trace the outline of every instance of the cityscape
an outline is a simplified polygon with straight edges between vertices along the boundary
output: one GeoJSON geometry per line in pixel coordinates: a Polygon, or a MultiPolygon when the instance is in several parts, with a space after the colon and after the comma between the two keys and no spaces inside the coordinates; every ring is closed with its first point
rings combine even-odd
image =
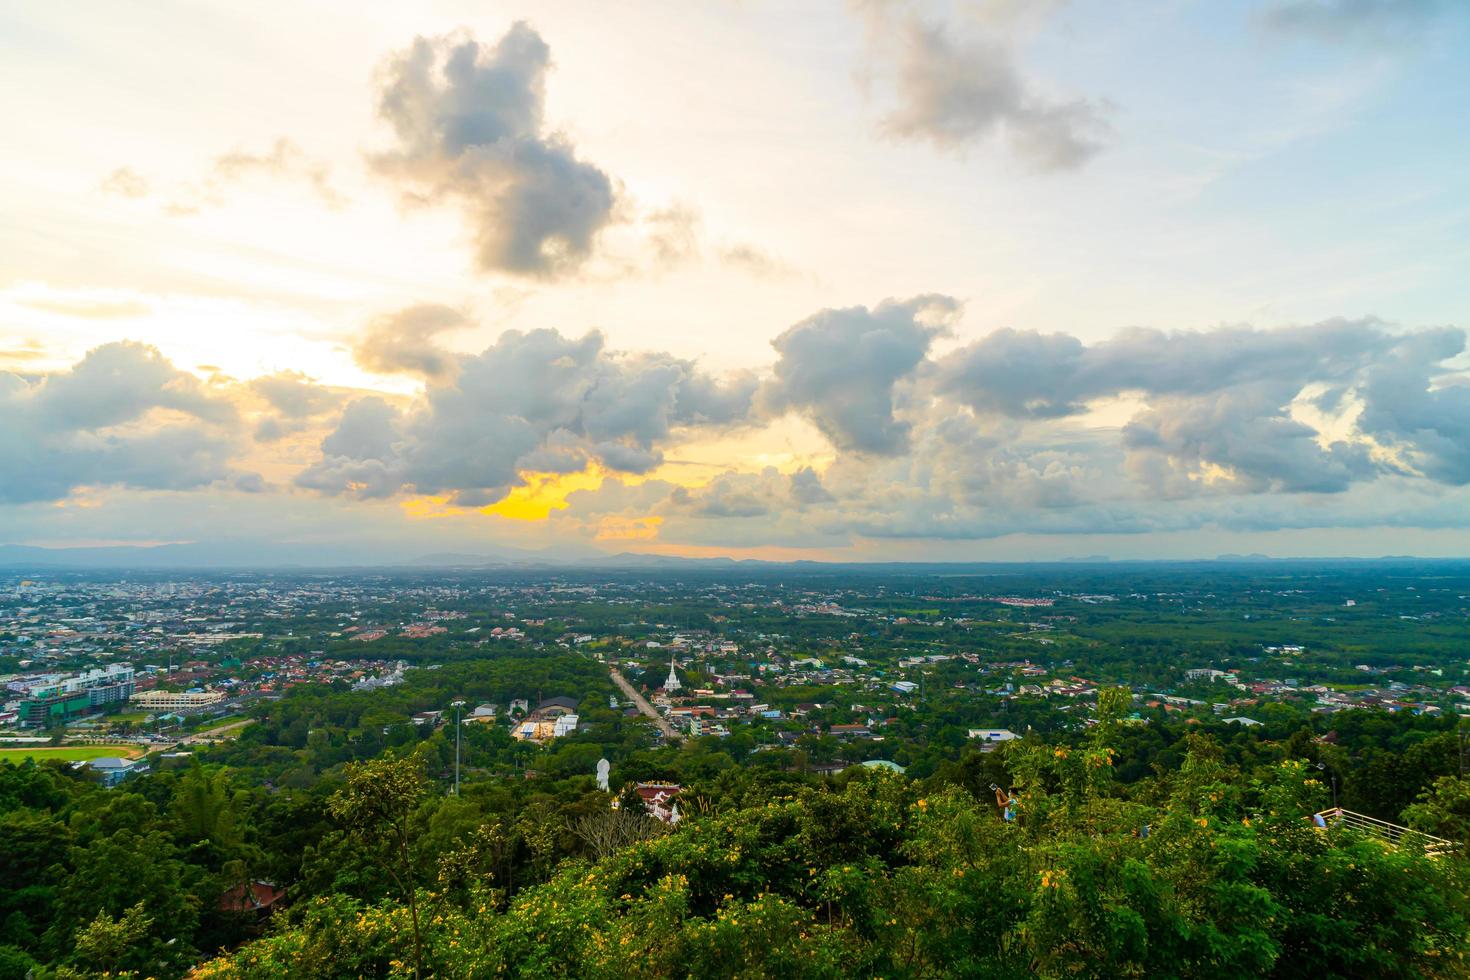
{"type": "Polygon", "coordinates": [[[0,525],[0,980],[760,980],[1470,978],[1470,0],[627,0],[346,2],[0,2],[0,525]]]}

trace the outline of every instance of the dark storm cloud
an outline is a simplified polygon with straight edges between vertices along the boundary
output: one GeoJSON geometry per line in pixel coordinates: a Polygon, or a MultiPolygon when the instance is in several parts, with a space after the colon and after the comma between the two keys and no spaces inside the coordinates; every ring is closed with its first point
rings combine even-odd
{"type": "Polygon", "coordinates": [[[299,484],[321,490],[379,496],[405,490],[428,494],[447,494],[466,505],[495,502],[521,482],[521,471],[576,472],[592,460],[613,471],[644,473],[662,462],[660,446],[680,429],[730,426],[747,420],[757,381],[749,374],[716,380],[690,362],[664,353],[622,354],[606,350],[599,332],[573,339],[547,329],[528,332],[509,331],[480,355],[458,356],[451,377],[429,383],[420,402],[403,414],[376,398],[352,403],[337,428],[322,444],[323,458],[298,478],[299,484]]]}
{"type": "Polygon", "coordinates": [[[236,447],[237,413],[228,401],[212,393],[193,376],[174,367],[155,348],[124,341],[97,347],[70,369],[31,381],[0,372],[0,502],[21,503],[63,499],[80,487],[122,486],[141,489],[190,489],[213,483],[230,474],[229,460],[236,447]]]}
{"type": "Polygon", "coordinates": [[[909,425],[895,417],[895,385],[923,362],[934,338],[945,331],[945,324],[958,310],[958,303],[949,297],[930,295],[903,301],[888,300],[871,309],[864,307],[824,310],[786,330],[771,343],[780,356],[773,369],[775,377],[762,391],[762,403],[767,412],[797,411],[808,417],[838,449],[883,455],[900,453],[906,448],[909,425]]]}
{"type": "Polygon", "coordinates": [[[611,220],[615,198],[612,180],[601,170],[581,160],[565,137],[547,130],[543,116],[545,78],[550,65],[549,47],[530,26],[518,22],[492,47],[468,37],[417,38],[408,50],[392,57],[383,68],[377,111],[395,132],[397,146],[373,159],[379,172],[401,180],[425,201],[457,201],[475,231],[478,264],[482,269],[545,277],[574,268],[591,253],[597,233],[611,220]]]}

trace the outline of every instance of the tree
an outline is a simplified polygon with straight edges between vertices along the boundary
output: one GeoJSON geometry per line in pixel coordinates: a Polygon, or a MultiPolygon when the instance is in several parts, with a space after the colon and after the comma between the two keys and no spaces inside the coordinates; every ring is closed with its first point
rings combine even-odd
{"type": "Polygon", "coordinates": [[[416,979],[422,975],[423,952],[414,876],[410,853],[414,838],[413,817],[425,794],[425,783],[420,761],[410,758],[386,758],[349,765],[346,772],[347,784],[330,798],[329,811],[344,827],[349,834],[367,848],[371,856],[393,879],[409,907],[413,930],[416,979]]]}
{"type": "Polygon", "coordinates": [[[227,774],[222,768],[211,774],[196,762],[177,782],[172,808],[184,838],[190,840],[207,840],[226,848],[240,843],[242,814],[249,801],[249,794],[242,790],[231,794],[227,774]]]}
{"type": "Polygon", "coordinates": [[[1431,787],[1419,795],[1417,802],[1407,807],[1403,813],[1405,821],[1409,826],[1427,833],[1459,842],[1464,847],[1470,846],[1470,777],[1444,776],[1435,781],[1431,787]]]}
{"type": "Polygon", "coordinates": [[[610,810],[581,817],[572,824],[572,832],[587,845],[595,859],[599,860],[631,844],[657,836],[666,830],[661,822],[641,812],[608,809],[610,810]]]}
{"type": "Polygon", "coordinates": [[[99,970],[110,973],[116,969],[125,955],[147,935],[152,925],[152,918],[146,915],[144,903],[139,902],[126,910],[121,916],[115,918],[102,910],[91,922],[77,930],[75,944],[77,954],[82,961],[99,970]]]}

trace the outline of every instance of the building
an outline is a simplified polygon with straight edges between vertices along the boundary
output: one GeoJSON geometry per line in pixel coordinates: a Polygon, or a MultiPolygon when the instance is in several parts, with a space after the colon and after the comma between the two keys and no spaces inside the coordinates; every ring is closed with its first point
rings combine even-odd
{"type": "Polygon", "coordinates": [[[516,725],[512,730],[513,737],[523,741],[543,742],[568,735],[576,731],[579,721],[579,716],[575,714],[561,714],[552,718],[528,719],[516,725]]]}
{"type": "Polygon", "coordinates": [[[149,767],[143,759],[128,759],[117,757],[102,757],[84,761],[78,764],[99,773],[103,786],[114,787],[133,775],[148,771],[149,767]]]}
{"type": "Polygon", "coordinates": [[[272,882],[256,880],[235,885],[220,896],[218,907],[221,912],[250,916],[255,920],[252,934],[258,934],[267,919],[280,907],[284,905],[286,897],[286,889],[278,887],[272,882]]]}
{"type": "Polygon", "coordinates": [[[682,790],[681,785],[669,783],[646,783],[640,782],[635,784],[635,791],[644,803],[649,815],[670,826],[676,825],[683,818],[677,809],[676,798],[682,790]]]}
{"type": "Polygon", "coordinates": [[[1019,739],[1019,735],[1008,729],[968,729],[968,738],[978,740],[982,743],[982,752],[992,751],[1001,743],[1019,739]]]}
{"type": "Polygon", "coordinates": [[[89,713],[112,704],[120,704],[127,701],[134,691],[134,668],[124,665],[113,665],[72,675],[49,674],[25,678],[8,686],[25,696],[18,708],[20,724],[37,727],[89,713]]]}
{"type": "Polygon", "coordinates": [[[671,657],[668,677],[665,682],[664,686],[664,690],[671,693],[682,689],[682,684],[676,672],[675,665],[675,660],[671,657]]]}
{"type": "Polygon", "coordinates": [[[530,716],[538,720],[552,718],[562,714],[571,714],[577,712],[579,705],[577,699],[565,696],[558,696],[542,700],[530,716]]]}
{"type": "Polygon", "coordinates": [[[498,712],[498,706],[493,704],[485,703],[479,705],[470,712],[464,719],[464,724],[486,724],[495,722],[498,712]]]}
{"type": "Polygon", "coordinates": [[[135,707],[154,713],[167,712],[185,716],[202,712],[219,705],[225,700],[225,693],[216,691],[201,691],[173,692],[154,690],[132,694],[131,702],[135,707]]]}
{"type": "Polygon", "coordinates": [[[1222,681],[1226,683],[1235,684],[1238,680],[1238,675],[1233,672],[1220,670],[1212,668],[1194,668],[1185,671],[1186,680],[1207,682],[1222,681]]]}

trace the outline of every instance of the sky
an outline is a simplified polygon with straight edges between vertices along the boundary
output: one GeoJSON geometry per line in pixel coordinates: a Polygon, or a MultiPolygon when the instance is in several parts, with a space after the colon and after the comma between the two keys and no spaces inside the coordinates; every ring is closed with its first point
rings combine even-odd
{"type": "Polygon", "coordinates": [[[58,548],[188,543],[228,553],[245,543],[331,563],[444,554],[584,558],[610,552],[845,561],[1470,554],[1470,127],[1470,6],[1455,0],[712,0],[708,3],[66,3],[0,2],[0,110],[10,129],[0,177],[0,543],[58,548]]]}

